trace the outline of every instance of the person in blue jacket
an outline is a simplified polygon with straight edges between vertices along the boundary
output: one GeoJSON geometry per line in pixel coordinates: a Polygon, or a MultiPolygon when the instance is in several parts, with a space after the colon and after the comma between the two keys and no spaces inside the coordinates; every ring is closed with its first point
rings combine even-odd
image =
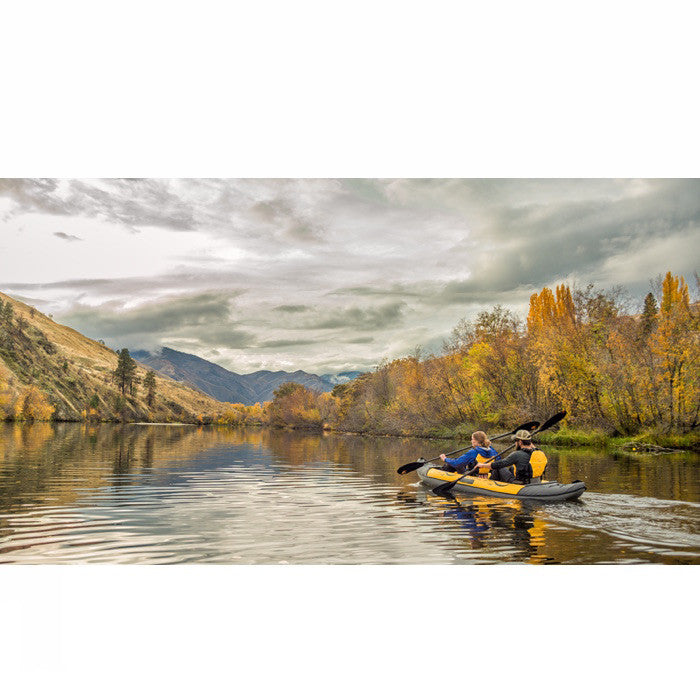
{"type": "Polygon", "coordinates": [[[476,463],[477,454],[487,458],[497,456],[496,450],[492,447],[489,439],[483,431],[477,431],[472,434],[471,439],[472,449],[458,457],[453,459],[447,458],[444,453],[439,456],[444,461],[446,466],[445,471],[452,471],[464,474],[469,469],[473,466],[472,462],[476,463]]]}

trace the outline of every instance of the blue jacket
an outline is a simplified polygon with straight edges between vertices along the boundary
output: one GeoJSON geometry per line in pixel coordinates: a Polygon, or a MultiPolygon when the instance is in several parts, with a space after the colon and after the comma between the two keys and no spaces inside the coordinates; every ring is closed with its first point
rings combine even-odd
{"type": "Polygon", "coordinates": [[[454,468],[458,468],[466,467],[471,461],[476,460],[477,455],[487,458],[493,457],[498,454],[493,447],[486,448],[479,446],[478,447],[472,448],[462,455],[454,459],[446,458],[444,463],[454,468]]]}

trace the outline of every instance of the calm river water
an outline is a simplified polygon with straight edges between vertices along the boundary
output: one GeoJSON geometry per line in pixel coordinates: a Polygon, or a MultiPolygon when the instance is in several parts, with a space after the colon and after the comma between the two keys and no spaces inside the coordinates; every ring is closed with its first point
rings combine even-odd
{"type": "Polygon", "coordinates": [[[418,485],[415,473],[399,477],[395,468],[421,456],[429,458],[457,445],[414,439],[373,438],[220,427],[142,425],[0,424],[0,563],[78,563],[443,564],[496,563],[700,563],[700,456],[688,452],[658,457],[617,455],[585,450],[545,450],[549,458],[548,478],[565,482],[582,478],[589,488],[578,503],[529,505],[516,501],[457,496],[458,500],[439,498],[418,485]]]}

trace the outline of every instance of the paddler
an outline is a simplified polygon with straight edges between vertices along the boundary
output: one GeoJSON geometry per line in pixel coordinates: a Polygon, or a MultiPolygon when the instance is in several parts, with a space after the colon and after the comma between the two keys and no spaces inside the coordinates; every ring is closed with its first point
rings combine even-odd
{"type": "Polygon", "coordinates": [[[533,452],[537,449],[532,441],[530,432],[524,430],[520,430],[515,433],[516,446],[516,450],[504,459],[496,460],[491,463],[491,470],[490,479],[502,482],[528,484],[533,477],[533,473],[531,463],[533,452]],[[515,474],[513,474],[511,466],[515,466],[515,474]]]}
{"type": "Polygon", "coordinates": [[[439,456],[444,461],[446,466],[445,471],[451,471],[464,474],[469,466],[473,466],[471,463],[476,461],[479,455],[484,458],[489,458],[497,455],[496,450],[491,446],[491,442],[483,431],[477,431],[472,434],[471,439],[472,449],[460,456],[453,459],[447,458],[444,453],[439,456]]]}

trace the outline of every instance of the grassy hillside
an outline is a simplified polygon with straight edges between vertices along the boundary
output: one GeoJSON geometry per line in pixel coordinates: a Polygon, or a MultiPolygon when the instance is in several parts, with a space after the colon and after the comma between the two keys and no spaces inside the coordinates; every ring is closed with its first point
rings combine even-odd
{"type": "Polygon", "coordinates": [[[0,292],[0,301],[5,307],[9,301],[13,311],[11,320],[0,316],[0,418],[21,418],[36,406],[39,413],[48,404],[54,407],[53,418],[57,420],[80,420],[87,416],[97,420],[138,420],[191,422],[199,415],[220,413],[227,406],[194,389],[162,376],[158,376],[155,399],[151,408],[146,404],[143,383],[148,368],[138,364],[137,377],[139,381],[135,394],[122,397],[111,376],[117,363],[117,352],[58,323],[31,307],[0,292]]]}

